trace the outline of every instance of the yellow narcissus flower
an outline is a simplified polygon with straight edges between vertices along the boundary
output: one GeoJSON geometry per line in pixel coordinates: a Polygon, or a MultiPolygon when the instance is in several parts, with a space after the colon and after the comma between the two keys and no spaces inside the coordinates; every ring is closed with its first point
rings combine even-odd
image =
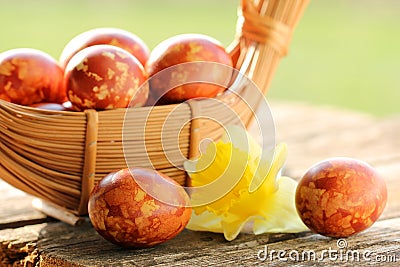
{"type": "Polygon", "coordinates": [[[191,230],[224,233],[225,238],[229,241],[235,239],[240,232],[248,232],[256,234],[269,233],[290,233],[303,231],[307,229],[298,216],[295,206],[295,193],[297,182],[289,177],[279,176],[287,156],[287,149],[285,144],[279,144],[274,151],[262,153],[262,149],[257,143],[244,129],[237,127],[227,127],[228,133],[220,141],[210,143],[205,152],[197,160],[185,162],[185,167],[191,179],[191,199],[193,207],[193,213],[187,228],[191,230]],[[258,185],[255,188],[251,181],[257,181],[258,185]]]}

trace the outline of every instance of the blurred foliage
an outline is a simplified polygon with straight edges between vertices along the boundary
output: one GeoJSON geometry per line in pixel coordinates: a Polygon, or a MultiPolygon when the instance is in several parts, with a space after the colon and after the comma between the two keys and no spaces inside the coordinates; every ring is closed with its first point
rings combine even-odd
{"type": "Polygon", "coordinates": [[[224,45],[228,45],[234,36],[236,19],[236,12],[239,1],[225,0],[218,0],[218,6],[211,0],[194,1],[176,0],[60,0],[56,1],[46,0],[0,0],[0,51],[16,47],[31,47],[41,49],[58,58],[65,44],[76,35],[89,29],[100,27],[117,27],[133,32],[139,36],[152,48],[161,41],[173,35],[181,33],[194,32],[207,34],[221,41],[224,45]]]}
{"type": "MultiPolygon", "coordinates": [[[[372,1],[368,0],[313,0],[310,4],[295,32],[288,56],[282,60],[267,98],[310,102],[315,104],[334,105],[369,112],[378,115],[386,115],[400,112],[400,81],[398,73],[400,66],[400,2],[393,0],[372,1]]],[[[175,34],[191,32],[204,33],[221,41],[224,45],[228,45],[235,35],[236,13],[239,0],[208,0],[196,1],[174,0],[37,0],[0,0],[0,51],[18,47],[33,47],[44,51],[58,58],[65,44],[74,36],[88,29],[99,27],[118,27],[131,31],[139,36],[152,48],[158,43],[175,34]]]]}
{"type": "Polygon", "coordinates": [[[368,0],[339,0],[333,1],[319,0],[311,2],[295,32],[287,58],[283,59],[275,77],[270,93],[271,98],[275,97],[321,104],[335,105],[350,109],[355,109],[381,115],[400,113],[400,78],[399,74],[400,66],[400,2],[393,0],[372,1],[368,0]]]}

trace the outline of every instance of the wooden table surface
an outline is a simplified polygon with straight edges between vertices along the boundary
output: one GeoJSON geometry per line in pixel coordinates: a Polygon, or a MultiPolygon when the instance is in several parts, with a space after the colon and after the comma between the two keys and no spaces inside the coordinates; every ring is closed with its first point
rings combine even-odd
{"type": "Polygon", "coordinates": [[[326,107],[318,107],[297,103],[275,103],[271,104],[275,120],[277,141],[288,143],[289,155],[285,170],[285,174],[297,179],[314,163],[328,157],[339,156],[354,157],[366,161],[375,167],[386,179],[388,190],[388,200],[386,208],[380,219],[369,229],[357,235],[344,239],[331,239],[308,231],[296,234],[240,235],[236,240],[228,242],[219,234],[196,232],[185,230],[174,239],[151,249],[134,250],[122,249],[103,240],[95,231],[87,219],[82,225],[74,227],[47,217],[31,207],[31,197],[0,181],[0,266],[197,266],[268,266],[318,266],[324,264],[350,266],[374,265],[389,266],[400,266],[400,115],[382,118],[376,118],[368,115],[326,107]],[[278,258],[279,249],[283,254],[278,258]]]}

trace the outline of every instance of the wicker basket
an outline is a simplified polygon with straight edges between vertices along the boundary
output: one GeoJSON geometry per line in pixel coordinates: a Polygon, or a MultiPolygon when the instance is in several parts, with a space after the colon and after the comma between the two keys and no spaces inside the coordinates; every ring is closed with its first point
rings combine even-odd
{"type": "MultiPolygon", "coordinates": [[[[101,111],[88,110],[84,112],[48,111],[17,105],[0,100],[0,159],[0,178],[14,186],[55,206],[60,207],[75,215],[87,215],[87,203],[89,194],[95,183],[110,172],[126,167],[122,143],[122,131],[126,109],[120,109],[101,111]]],[[[234,60],[237,69],[251,79],[265,94],[280,60],[286,53],[294,29],[309,0],[242,0],[238,14],[237,35],[228,49],[234,60]]],[[[222,128],[217,123],[195,116],[201,111],[220,116],[224,123],[236,123],[239,118],[226,116],[219,111],[214,101],[205,99],[198,101],[189,101],[184,105],[171,105],[136,108],[137,124],[131,125],[132,131],[145,132],[146,151],[137,151],[137,166],[149,167],[144,159],[148,157],[151,161],[154,168],[170,176],[183,186],[186,182],[186,173],[171,163],[181,160],[179,156],[174,160],[164,154],[166,150],[178,150],[178,154],[182,153],[186,157],[191,158],[197,155],[199,142],[204,138],[218,139],[222,133],[222,128]],[[162,124],[173,110],[176,121],[188,121],[180,129],[177,142],[176,125],[162,124]],[[170,139],[172,147],[167,147],[170,139]]],[[[242,122],[248,125],[254,115],[252,111],[256,108],[260,99],[254,99],[251,110],[234,95],[227,93],[218,98],[236,111],[242,122]]],[[[136,141],[142,142],[143,135],[138,135],[136,141]]]]}

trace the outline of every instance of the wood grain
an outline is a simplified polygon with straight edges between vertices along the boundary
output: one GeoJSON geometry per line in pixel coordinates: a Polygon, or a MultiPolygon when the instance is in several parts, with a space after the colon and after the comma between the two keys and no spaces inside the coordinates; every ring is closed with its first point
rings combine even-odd
{"type": "MultiPolygon", "coordinates": [[[[340,251],[337,244],[338,240],[307,232],[296,234],[266,234],[257,236],[249,235],[241,235],[235,240],[231,242],[225,241],[222,236],[218,234],[197,232],[186,230],[174,239],[154,248],[138,250],[120,248],[107,242],[98,235],[88,222],[76,227],[61,223],[52,223],[28,226],[14,230],[3,230],[0,235],[0,239],[3,247],[7,245],[7,259],[22,262],[32,261],[40,264],[39,266],[177,266],[205,266],[216,265],[220,266],[269,264],[267,266],[286,266],[287,262],[280,259],[285,257],[287,261],[291,261],[304,266],[316,266],[322,262],[328,263],[339,262],[345,266],[355,265],[351,258],[339,260],[328,256],[325,251],[330,249],[340,251]],[[295,258],[294,254],[289,258],[291,251],[296,251],[300,254],[311,250],[316,254],[315,258],[295,258]],[[282,249],[288,255],[278,258],[276,252],[282,249]],[[11,240],[7,244],[4,239],[11,240]],[[36,255],[40,251],[40,258],[36,255]],[[35,253],[36,257],[30,256],[35,253]]],[[[400,218],[378,221],[374,226],[360,234],[346,239],[347,247],[341,251],[358,251],[360,259],[359,264],[367,263],[367,260],[377,261],[377,256],[382,255],[393,257],[398,264],[400,260],[400,218]],[[370,250],[369,259],[363,259],[361,254],[370,250]]],[[[384,266],[390,266],[390,262],[385,262],[384,266]]],[[[3,264],[5,258],[3,254],[3,264]]]]}
{"type": "Polygon", "coordinates": [[[36,224],[52,220],[44,214],[32,208],[31,204],[33,197],[29,196],[23,192],[12,187],[6,183],[0,180],[0,229],[13,228],[20,227],[31,224],[36,224]]]}

